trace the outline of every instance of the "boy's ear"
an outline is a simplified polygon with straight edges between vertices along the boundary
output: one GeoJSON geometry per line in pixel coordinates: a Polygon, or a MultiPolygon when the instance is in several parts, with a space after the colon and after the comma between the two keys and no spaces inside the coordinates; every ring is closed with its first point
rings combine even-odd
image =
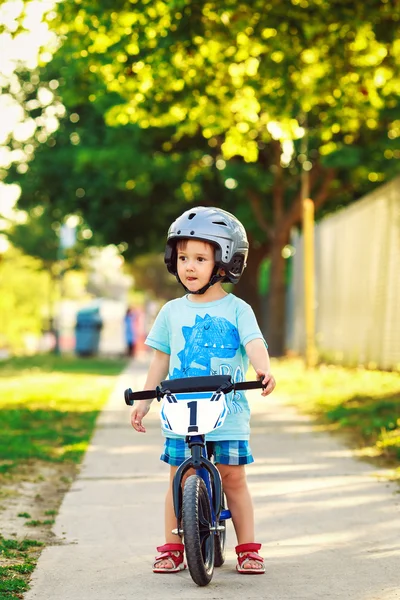
{"type": "Polygon", "coordinates": [[[222,268],[221,267],[218,271],[218,275],[225,276],[226,274],[224,269],[222,268]]]}

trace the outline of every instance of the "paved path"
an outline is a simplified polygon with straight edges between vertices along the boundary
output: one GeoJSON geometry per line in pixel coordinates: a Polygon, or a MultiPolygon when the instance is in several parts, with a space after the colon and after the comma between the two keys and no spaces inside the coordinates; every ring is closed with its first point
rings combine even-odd
{"type": "Polygon", "coordinates": [[[48,547],[43,551],[33,577],[31,590],[25,595],[25,600],[122,600],[163,598],[208,599],[334,600],[392,600],[400,598],[400,497],[398,487],[379,479],[379,472],[369,465],[353,458],[351,452],[326,433],[315,432],[307,419],[280,404],[278,393],[263,401],[254,391],[252,448],[257,462],[248,468],[248,477],[254,499],[258,541],[263,543],[267,574],[260,577],[241,576],[235,573],[234,547],[235,541],[232,526],[228,529],[228,551],[225,566],[216,570],[211,585],[201,589],[193,583],[187,571],[172,575],[155,575],[150,571],[156,545],[162,543],[164,495],[168,478],[168,468],[158,460],[161,444],[156,404],[148,418],[148,434],[136,434],[129,425],[129,408],[124,405],[122,392],[125,387],[141,389],[146,369],[140,365],[119,378],[116,389],[102,415],[79,476],[64,499],[53,530],[61,544],[48,547]]]}

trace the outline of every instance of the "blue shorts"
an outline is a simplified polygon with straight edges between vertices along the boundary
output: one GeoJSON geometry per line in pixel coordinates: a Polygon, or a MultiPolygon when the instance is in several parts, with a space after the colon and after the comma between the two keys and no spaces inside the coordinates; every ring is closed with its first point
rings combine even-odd
{"type": "MultiPolygon", "coordinates": [[[[244,465],[252,463],[254,461],[248,441],[242,440],[230,440],[226,441],[217,441],[207,442],[207,451],[214,456],[214,462],[227,465],[244,465]]],[[[164,450],[159,459],[173,466],[179,466],[186,458],[190,457],[190,451],[184,439],[176,438],[165,438],[164,450]]]]}

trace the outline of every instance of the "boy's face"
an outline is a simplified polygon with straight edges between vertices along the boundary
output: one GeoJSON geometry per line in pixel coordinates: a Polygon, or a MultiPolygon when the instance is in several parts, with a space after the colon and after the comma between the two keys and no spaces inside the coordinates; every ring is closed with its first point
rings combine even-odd
{"type": "Polygon", "coordinates": [[[186,240],[177,243],[177,271],[180,280],[187,289],[191,292],[196,292],[209,282],[215,263],[214,252],[214,248],[211,244],[198,240],[186,240]]]}

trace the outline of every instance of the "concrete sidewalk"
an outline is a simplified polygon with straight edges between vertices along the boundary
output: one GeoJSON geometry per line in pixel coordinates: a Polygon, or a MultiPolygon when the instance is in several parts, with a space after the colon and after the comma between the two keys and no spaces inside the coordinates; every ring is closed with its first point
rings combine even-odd
{"type": "Polygon", "coordinates": [[[133,366],[121,376],[107,406],[99,418],[97,429],[79,475],[64,499],[54,528],[59,544],[44,549],[32,578],[31,589],[25,596],[25,600],[88,600],[177,599],[222,599],[321,600],[392,600],[400,598],[400,498],[398,486],[379,480],[379,472],[368,464],[354,459],[351,452],[327,434],[315,432],[308,419],[281,405],[277,393],[262,401],[257,391],[248,394],[253,401],[252,438],[251,443],[256,462],[248,468],[248,476],[255,507],[257,541],[263,543],[267,574],[259,577],[245,577],[235,573],[234,537],[233,526],[229,524],[227,540],[228,549],[226,564],[215,572],[211,584],[204,588],[196,587],[187,571],[171,575],[155,575],[150,571],[156,546],[163,543],[163,508],[169,468],[158,460],[162,443],[156,403],[147,419],[148,432],[144,435],[135,433],[129,423],[130,408],[124,405],[123,390],[127,387],[142,389],[147,365],[133,366]]]}

